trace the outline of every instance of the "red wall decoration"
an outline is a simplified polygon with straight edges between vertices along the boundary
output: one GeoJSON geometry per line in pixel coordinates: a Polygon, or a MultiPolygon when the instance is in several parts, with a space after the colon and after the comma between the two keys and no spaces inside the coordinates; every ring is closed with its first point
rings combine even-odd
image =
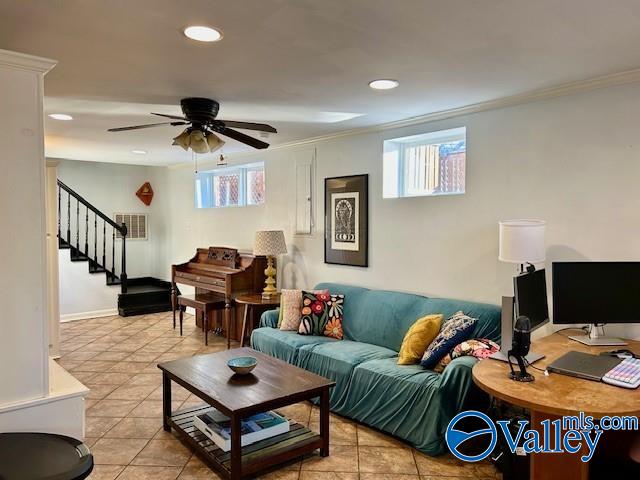
{"type": "Polygon", "coordinates": [[[153,190],[149,182],[146,182],[137,190],[136,195],[144,204],[148,206],[151,204],[154,194],[153,190]]]}

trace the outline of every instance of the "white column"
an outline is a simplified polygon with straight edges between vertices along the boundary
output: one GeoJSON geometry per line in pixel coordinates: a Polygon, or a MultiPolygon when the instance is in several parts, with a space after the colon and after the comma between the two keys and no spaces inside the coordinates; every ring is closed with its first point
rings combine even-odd
{"type": "Polygon", "coordinates": [[[7,51],[0,50],[0,288],[3,306],[0,310],[0,406],[18,403],[46,396],[49,390],[48,362],[49,358],[45,208],[45,170],[43,116],[43,75],[55,65],[53,61],[7,51]]]}

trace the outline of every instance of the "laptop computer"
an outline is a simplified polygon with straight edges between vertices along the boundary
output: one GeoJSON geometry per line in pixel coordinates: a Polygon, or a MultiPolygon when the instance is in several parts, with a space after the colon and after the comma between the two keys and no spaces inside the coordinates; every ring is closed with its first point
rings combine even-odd
{"type": "Polygon", "coordinates": [[[620,358],[611,356],[601,356],[575,351],[570,351],[557,359],[547,366],[548,371],[595,381],[601,381],[603,376],[622,361],[620,358]]]}

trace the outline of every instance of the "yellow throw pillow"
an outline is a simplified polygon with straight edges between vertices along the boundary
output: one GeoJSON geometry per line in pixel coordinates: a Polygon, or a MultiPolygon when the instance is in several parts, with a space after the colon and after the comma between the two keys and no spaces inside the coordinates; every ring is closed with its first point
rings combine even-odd
{"type": "Polygon", "coordinates": [[[439,332],[443,318],[443,314],[431,314],[423,317],[415,321],[406,334],[404,338],[401,346],[397,363],[400,365],[406,365],[419,363],[425,351],[439,332]]]}

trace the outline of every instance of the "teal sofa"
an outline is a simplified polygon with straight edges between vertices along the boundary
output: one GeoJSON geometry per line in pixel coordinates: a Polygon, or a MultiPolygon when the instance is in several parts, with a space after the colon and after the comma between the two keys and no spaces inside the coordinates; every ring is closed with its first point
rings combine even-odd
{"type": "Polygon", "coordinates": [[[458,412],[475,406],[477,399],[483,397],[473,384],[471,370],[476,361],[472,356],[454,359],[441,374],[416,365],[397,366],[398,352],[405,334],[415,320],[427,314],[442,313],[445,319],[459,310],[478,319],[472,338],[486,338],[500,342],[500,310],[498,306],[449,299],[431,298],[410,294],[369,289],[332,283],[320,283],[315,289],[328,289],[332,294],[345,294],[343,327],[345,338],[340,340],[322,336],[304,336],[291,331],[282,331],[277,328],[278,310],[267,311],[262,315],[259,328],[253,330],[250,343],[254,349],[336,381],[329,398],[332,412],[354,419],[405,440],[419,450],[431,455],[437,455],[445,450],[444,433],[449,422],[458,412]]]}

